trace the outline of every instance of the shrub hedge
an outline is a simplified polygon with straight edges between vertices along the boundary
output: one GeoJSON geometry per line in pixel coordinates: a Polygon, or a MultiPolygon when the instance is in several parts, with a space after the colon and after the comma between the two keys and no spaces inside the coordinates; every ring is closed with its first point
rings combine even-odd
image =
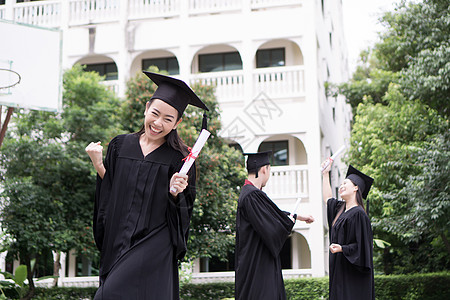
{"type": "MultiPolygon", "coordinates": [[[[377,300],[407,300],[424,299],[431,300],[450,299],[450,272],[444,272],[440,273],[415,274],[405,275],[379,275],[375,276],[375,292],[377,300]]],[[[310,278],[291,279],[285,280],[286,295],[289,300],[311,299],[327,299],[328,295],[328,277],[310,278]]],[[[234,282],[228,282],[226,283],[184,284],[179,292],[183,300],[215,300],[234,299],[234,282]]],[[[45,300],[82,300],[93,299],[97,288],[58,288],[36,288],[36,296],[32,299],[45,300]]]]}
{"type": "Polygon", "coordinates": [[[408,275],[394,275],[384,276],[386,275],[375,276],[375,291],[376,299],[385,300],[404,300],[422,299],[433,300],[450,299],[450,272],[443,272],[441,273],[432,273],[408,275]]]}

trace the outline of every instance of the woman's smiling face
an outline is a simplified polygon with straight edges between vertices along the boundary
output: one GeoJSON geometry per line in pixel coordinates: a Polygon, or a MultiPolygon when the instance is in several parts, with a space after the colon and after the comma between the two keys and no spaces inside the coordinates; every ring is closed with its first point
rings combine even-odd
{"type": "Polygon", "coordinates": [[[353,184],[353,182],[349,179],[345,179],[342,183],[339,188],[339,193],[341,197],[341,198],[345,199],[347,195],[348,196],[356,192],[358,188],[357,186],[353,184]]]}
{"type": "Polygon", "coordinates": [[[145,127],[145,136],[150,140],[156,141],[162,139],[164,139],[166,135],[176,128],[181,121],[181,117],[178,121],[178,112],[175,108],[163,101],[158,99],[154,99],[150,102],[147,102],[146,106],[144,123],[145,127]]]}

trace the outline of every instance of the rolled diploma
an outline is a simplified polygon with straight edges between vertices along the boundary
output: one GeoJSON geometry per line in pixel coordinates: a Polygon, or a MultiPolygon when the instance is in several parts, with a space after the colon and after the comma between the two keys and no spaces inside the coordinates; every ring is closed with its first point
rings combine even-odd
{"type": "MultiPolygon", "coordinates": [[[[190,155],[187,156],[185,161],[180,171],[178,172],[181,174],[187,174],[189,170],[198,156],[201,150],[205,144],[210,135],[210,132],[204,129],[203,129],[200,134],[198,138],[191,151],[190,155]]],[[[171,187],[170,191],[174,193],[177,191],[174,187],[171,187]]]]}
{"type": "Polygon", "coordinates": [[[299,198],[296,202],[294,209],[292,213],[292,215],[296,215],[297,213],[297,211],[301,201],[301,198],[299,198]]]}
{"type": "Polygon", "coordinates": [[[344,145],[340,147],[337,152],[332,155],[324,166],[325,167],[321,168],[321,171],[325,170],[334,159],[338,157],[344,150],[345,149],[345,145],[344,145]]]}

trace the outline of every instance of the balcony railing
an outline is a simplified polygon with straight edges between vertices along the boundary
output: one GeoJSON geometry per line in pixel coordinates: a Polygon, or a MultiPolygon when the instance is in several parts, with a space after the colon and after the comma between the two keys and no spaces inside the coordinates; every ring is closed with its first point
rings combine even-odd
{"type": "Polygon", "coordinates": [[[103,84],[108,87],[109,90],[113,91],[116,95],[119,94],[119,84],[118,80],[104,80],[106,81],[102,81],[102,85],[103,84]]]}
{"type": "Polygon", "coordinates": [[[101,23],[115,21],[119,19],[120,5],[120,0],[69,0],[69,24],[74,25],[88,24],[90,23],[97,22],[101,23]]]}
{"type": "MultiPolygon", "coordinates": [[[[246,90],[251,89],[253,98],[262,92],[272,98],[297,97],[301,97],[305,95],[304,84],[304,70],[303,66],[291,66],[287,67],[254,69],[252,78],[253,82],[245,83],[243,70],[192,74],[188,81],[190,85],[197,83],[205,85],[212,85],[216,87],[216,96],[219,103],[235,102],[244,100],[244,94],[246,90]]],[[[111,88],[118,94],[119,90],[119,83],[116,79],[115,81],[103,81],[103,83],[111,88]]]]}
{"type": "Polygon", "coordinates": [[[93,24],[107,22],[118,22],[121,17],[120,12],[124,10],[121,4],[128,3],[128,12],[127,19],[156,18],[167,18],[179,16],[183,14],[191,15],[219,13],[232,11],[241,11],[247,8],[251,10],[264,8],[290,6],[300,6],[302,1],[294,0],[245,0],[248,2],[237,0],[189,0],[185,3],[184,0],[131,0],[127,1],[115,0],[47,0],[22,3],[17,3],[10,7],[7,5],[0,5],[0,19],[7,18],[14,21],[29,24],[52,27],[61,27],[64,22],[68,22],[68,26],[72,25],[93,24]],[[62,15],[67,15],[69,20],[63,20],[62,15]],[[14,12],[8,13],[7,9],[12,9],[14,12]]]}
{"type": "MultiPolygon", "coordinates": [[[[58,286],[63,287],[77,287],[81,288],[88,287],[98,287],[99,285],[99,280],[98,276],[85,276],[83,277],[67,277],[59,278],[58,281],[58,286]]],[[[49,288],[52,286],[53,282],[53,278],[47,278],[49,279],[38,280],[40,281],[35,281],[35,285],[38,287],[44,287],[49,288]]]]}
{"type": "MultiPolygon", "coordinates": [[[[193,273],[190,282],[196,284],[206,283],[213,282],[233,282],[235,279],[235,271],[230,271],[228,272],[215,272],[193,273]]],[[[58,286],[63,287],[99,287],[99,281],[98,276],[85,276],[83,277],[69,277],[59,278],[58,286]]],[[[284,279],[288,279],[306,277],[312,277],[312,269],[283,269],[282,272],[284,279]]],[[[44,287],[48,288],[52,286],[53,280],[52,278],[35,281],[36,287],[44,287]]]]}
{"type": "Polygon", "coordinates": [[[14,14],[13,12],[14,21],[28,24],[37,25],[45,27],[59,27],[61,24],[61,13],[62,9],[60,0],[55,0],[51,1],[47,1],[31,2],[16,4],[14,7],[14,14]]]}
{"type": "Polygon", "coordinates": [[[166,18],[175,16],[180,14],[181,10],[181,4],[179,0],[167,0],[163,1],[159,0],[129,0],[129,18],[132,19],[153,18],[162,17],[166,18]]]}
{"type": "MultiPolygon", "coordinates": [[[[235,271],[229,271],[227,272],[212,272],[196,273],[192,273],[191,283],[197,284],[213,282],[233,282],[235,279],[235,271]]],[[[312,277],[312,269],[285,269],[281,271],[284,279],[300,278],[307,277],[312,277]]]]}
{"type": "Polygon", "coordinates": [[[6,7],[5,5],[1,5],[0,8],[0,19],[6,19],[6,7]]]}
{"type": "Polygon", "coordinates": [[[293,165],[291,166],[275,166],[271,167],[271,176],[264,190],[269,195],[271,199],[289,199],[308,198],[308,176],[307,165],[293,165]]]}
{"type": "Polygon", "coordinates": [[[255,69],[253,77],[253,91],[255,96],[261,92],[263,92],[270,97],[276,96],[279,97],[295,97],[303,94],[305,90],[304,87],[304,70],[302,66],[291,66],[287,67],[283,67],[263,68],[255,69]]]}
{"type": "Polygon", "coordinates": [[[235,10],[242,10],[243,1],[239,0],[189,0],[189,14],[212,13],[223,12],[235,10]]]}
{"type": "Polygon", "coordinates": [[[200,82],[203,84],[211,84],[216,86],[216,92],[217,100],[221,103],[236,101],[242,101],[244,98],[244,93],[246,89],[251,89],[253,98],[262,92],[272,98],[295,97],[303,97],[305,92],[304,85],[304,70],[303,66],[290,66],[288,67],[264,68],[254,69],[252,79],[253,83],[245,83],[243,71],[232,71],[196,74],[192,76],[190,83],[200,82]]]}
{"type": "Polygon", "coordinates": [[[280,6],[280,2],[282,7],[283,6],[290,6],[288,5],[294,6],[298,6],[301,1],[297,0],[286,0],[282,1],[276,0],[251,0],[251,8],[254,9],[259,9],[273,7],[280,6]]]}
{"type": "Polygon", "coordinates": [[[214,85],[216,88],[216,95],[217,99],[220,103],[232,101],[242,101],[244,98],[244,88],[243,71],[241,70],[239,71],[228,71],[222,72],[206,73],[196,74],[192,76],[190,80],[190,84],[196,83],[200,83],[204,85],[214,85]]]}

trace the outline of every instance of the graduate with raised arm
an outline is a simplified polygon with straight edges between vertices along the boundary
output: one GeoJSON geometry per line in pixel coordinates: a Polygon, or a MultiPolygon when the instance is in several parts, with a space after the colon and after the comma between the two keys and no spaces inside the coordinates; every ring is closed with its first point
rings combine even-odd
{"type": "Polygon", "coordinates": [[[374,290],[373,249],[373,235],[370,220],[364,208],[363,201],[367,196],[373,181],[373,179],[350,165],[345,179],[340,186],[339,191],[342,200],[338,200],[332,197],[329,173],[333,162],[326,161],[322,164],[323,170],[323,199],[327,206],[327,216],[330,235],[329,274],[329,300],[366,300],[375,299],[374,290]]]}
{"type": "Polygon", "coordinates": [[[102,146],[98,143],[92,143],[85,148],[98,172],[93,224],[95,241],[101,254],[99,275],[100,285],[94,299],[113,300],[122,299],[143,300],[179,299],[178,267],[177,260],[183,258],[186,251],[186,244],[195,195],[195,166],[186,174],[179,174],[184,159],[189,153],[188,148],[180,138],[176,130],[181,121],[184,110],[190,104],[207,110],[206,106],[183,81],[156,73],[144,72],[158,87],[151,99],[143,109],[145,119],[141,130],[136,133],[120,135],[112,139],[108,146],[106,158],[102,160],[102,146]]]}
{"type": "MultiPolygon", "coordinates": [[[[269,152],[261,152],[263,153],[243,154],[248,156],[247,162],[248,178],[243,186],[239,197],[236,220],[236,244],[235,253],[236,257],[235,280],[235,299],[240,300],[280,300],[286,298],[281,266],[280,252],[295,223],[294,216],[280,210],[274,202],[261,190],[266,184],[270,176],[269,152]]],[[[300,215],[295,218],[310,223],[314,221],[314,217],[300,215]]]]}

